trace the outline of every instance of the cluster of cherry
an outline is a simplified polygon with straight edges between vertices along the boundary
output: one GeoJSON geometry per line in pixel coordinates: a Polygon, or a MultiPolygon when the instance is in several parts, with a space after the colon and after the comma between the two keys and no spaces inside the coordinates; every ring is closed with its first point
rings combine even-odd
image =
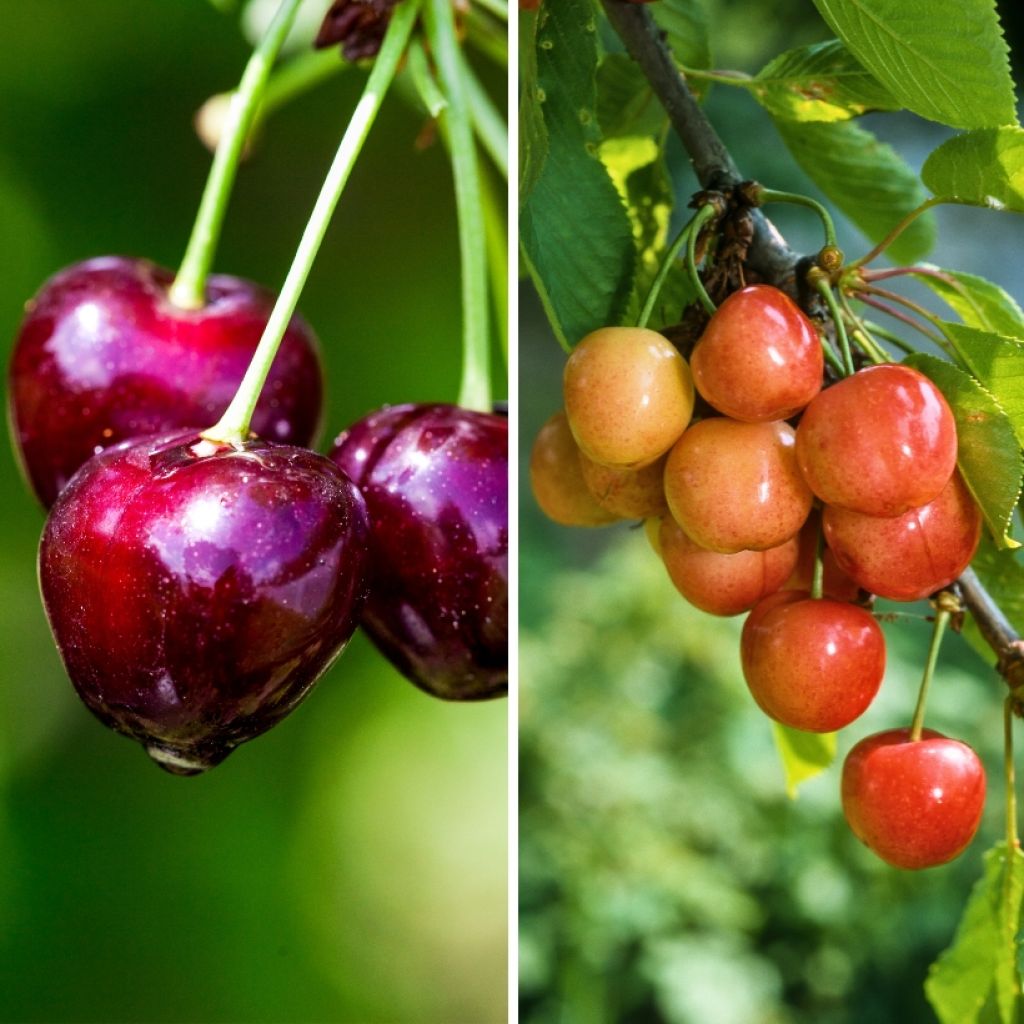
{"type": "Polygon", "coordinates": [[[12,355],[9,393],[12,428],[25,474],[49,514],[40,549],[40,583],[51,628],[69,675],[84,703],[107,725],[140,741],[159,766],[181,775],[203,771],[289,713],[336,658],[360,623],[385,655],[418,687],[448,700],[495,697],[507,689],[507,418],[446,405],[400,405],[376,411],[337,437],[328,458],[311,451],[321,422],[322,375],[315,337],[298,316],[291,321],[251,421],[256,436],[235,445],[202,438],[234,396],[270,314],[273,298],[250,282],[217,274],[208,279],[204,307],[184,310],[169,300],[170,273],[144,261],[111,256],[70,267],[49,281],[29,306],[12,355]]]}
{"type": "MultiPolygon", "coordinates": [[[[754,699],[771,718],[791,728],[813,732],[835,731],[856,720],[876,697],[885,670],[885,638],[870,608],[871,594],[905,602],[925,598],[952,583],[968,565],[980,540],[981,514],[956,470],[957,436],[953,413],[934,384],[911,367],[887,364],[868,367],[823,389],[823,347],[813,324],[787,295],[767,285],[754,285],[730,294],[710,320],[687,363],[665,336],[643,328],[602,328],[576,346],[564,370],[564,410],[545,423],[533,448],[530,467],[533,492],[546,515],[565,525],[598,526],[621,518],[644,519],[648,535],[677,589],[696,607],[719,616],[749,612],[740,641],[743,672],[754,699]],[[694,384],[704,404],[693,423],[694,384]]],[[[897,729],[866,738],[851,751],[843,768],[842,795],[847,820],[858,837],[890,864],[914,869],[944,863],[966,848],[980,821],[985,789],[983,765],[967,745],[928,731],[897,729]]]]}

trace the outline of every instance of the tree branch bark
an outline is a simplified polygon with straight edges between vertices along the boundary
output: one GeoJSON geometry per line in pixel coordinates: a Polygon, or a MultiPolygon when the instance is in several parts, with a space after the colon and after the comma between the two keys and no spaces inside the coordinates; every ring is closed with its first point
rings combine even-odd
{"type": "MultiPolygon", "coordinates": [[[[732,156],[687,85],[685,77],[678,69],[661,32],[646,7],[617,0],[601,0],[609,21],[646,77],[688,154],[700,185],[708,189],[724,189],[737,184],[744,179],[732,156]]],[[[1015,703],[1017,714],[1024,712],[1024,641],[972,569],[968,568],[958,581],[964,604],[976,622],[983,637],[996,656],[996,669],[1006,682],[1015,698],[1022,695],[1015,703]]],[[[796,267],[803,257],[789,248],[781,235],[761,211],[755,211],[755,236],[747,260],[761,278],[793,292],[797,290],[796,267]]]]}

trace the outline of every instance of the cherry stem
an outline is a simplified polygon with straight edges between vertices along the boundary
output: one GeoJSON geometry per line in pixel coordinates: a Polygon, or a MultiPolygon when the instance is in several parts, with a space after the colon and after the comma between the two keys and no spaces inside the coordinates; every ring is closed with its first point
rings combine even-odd
{"type": "Polygon", "coordinates": [[[487,241],[481,194],[481,181],[473,130],[464,65],[460,54],[451,2],[447,0],[426,0],[424,11],[426,30],[447,104],[440,121],[448,134],[457,208],[461,272],[463,344],[462,378],[457,403],[464,408],[486,411],[491,410],[487,241]]]}
{"type": "Polygon", "coordinates": [[[496,188],[487,172],[481,175],[482,187],[481,196],[487,241],[489,278],[493,304],[503,356],[508,360],[508,328],[509,295],[508,282],[509,252],[508,232],[506,227],[505,188],[496,188]]]}
{"type": "Polygon", "coordinates": [[[819,521],[816,535],[814,564],[812,577],[811,596],[814,600],[823,598],[824,574],[823,554],[825,546],[823,524],[819,521]]]}
{"type": "Polygon", "coordinates": [[[808,196],[761,187],[758,194],[762,203],[779,202],[802,206],[815,210],[822,222],[827,246],[838,248],[836,234],[833,220],[827,208],[819,202],[808,196]]]}
{"type": "Polygon", "coordinates": [[[920,740],[922,732],[928,691],[937,661],[943,635],[950,619],[951,613],[949,608],[943,606],[940,596],[940,603],[935,619],[927,659],[911,726],[909,739],[913,742],[920,740]]]}
{"type": "Polygon", "coordinates": [[[811,282],[816,291],[821,295],[828,307],[834,325],[842,359],[844,373],[848,376],[855,372],[849,341],[840,309],[827,277],[823,274],[813,274],[811,278],[811,282]]]}
{"type": "Polygon", "coordinates": [[[937,278],[955,287],[957,283],[955,278],[939,269],[917,265],[891,268],[876,270],[869,269],[863,271],[859,274],[863,280],[869,283],[906,276],[925,276],[937,278]]]}
{"type": "Polygon", "coordinates": [[[864,320],[862,321],[871,332],[879,336],[906,354],[914,354],[916,350],[902,338],[883,326],[872,321],[864,320]]]}
{"type": "Polygon", "coordinates": [[[957,203],[962,201],[954,197],[931,197],[919,206],[912,210],[902,218],[886,236],[871,250],[866,254],[848,264],[847,269],[857,268],[871,262],[880,255],[920,216],[937,205],[948,203],[957,203]]]}
{"type": "Polygon", "coordinates": [[[891,357],[874,338],[866,325],[853,310],[845,293],[840,289],[838,293],[839,301],[845,316],[850,320],[854,329],[851,335],[864,353],[876,364],[891,362],[891,357]]]}
{"type": "MultiPolygon", "coordinates": [[[[858,292],[857,297],[860,301],[908,325],[939,346],[944,348],[944,341],[913,318],[888,304],[862,292],[858,292]]],[[[906,351],[911,352],[916,351],[904,342],[901,347],[906,351]]]]}
{"type": "Polygon", "coordinates": [[[691,229],[687,236],[686,245],[686,269],[690,280],[705,311],[712,316],[716,313],[717,308],[707,292],[698,272],[695,255],[696,243],[703,225],[716,215],[717,211],[713,204],[708,204],[701,207],[693,218],[691,229]]]}
{"type": "Polygon", "coordinates": [[[274,358],[293,314],[335,209],[388,89],[394,78],[419,12],[419,0],[406,0],[394,8],[391,21],[361,96],[354,110],[303,233],[287,275],[256,350],[236,395],[218,423],[201,435],[216,442],[239,443],[248,438],[251,419],[274,358]]]}
{"type": "Polygon", "coordinates": [[[223,132],[218,143],[192,231],[180,268],[169,290],[169,300],[181,309],[200,309],[206,304],[205,286],[220,235],[241,155],[265,90],[272,66],[292,25],[301,0],[282,0],[274,17],[247,64],[238,87],[231,97],[223,132]]]}
{"type": "Polygon", "coordinates": [[[686,78],[692,78],[725,84],[733,86],[748,87],[754,82],[754,77],[744,72],[723,69],[713,70],[696,69],[680,66],[680,70],[686,78]]]}
{"type": "Polygon", "coordinates": [[[508,129],[505,119],[491,100],[461,53],[458,54],[462,65],[473,126],[481,145],[504,177],[508,178],[508,129]]]}
{"type": "Polygon", "coordinates": [[[481,7],[470,3],[465,13],[465,27],[468,41],[483,55],[501,67],[506,68],[508,64],[508,25],[492,16],[481,7]]]}
{"type": "Polygon", "coordinates": [[[637,326],[641,328],[646,327],[653,312],[658,296],[670,270],[679,253],[685,245],[697,218],[696,214],[690,218],[679,232],[667,250],[649,290],[643,306],[637,320],[637,326]]]}
{"type": "Polygon", "coordinates": [[[486,10],[500,19],[506,21],[508,20],[508,7],[505,0],[475,0],[479,7],[486,10]]]}
{"type": "Polygon", "coordinates": [[[1013,713],[1014,699],[1011,695],[1004,700],[1004,772],[1006,792],[1006,837],[1008,849],[1008,856],[1012,856],[1014,849],[1019,848],[1015,779],[1015,767],[1013,749],[1013,713]]]}

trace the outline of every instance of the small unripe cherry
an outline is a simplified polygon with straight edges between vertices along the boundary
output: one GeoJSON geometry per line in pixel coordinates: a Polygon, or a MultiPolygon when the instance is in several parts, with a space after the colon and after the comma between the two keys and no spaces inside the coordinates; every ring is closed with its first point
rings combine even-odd
{"type": "Polygon", "coordinates": [[[744,676],[755,701],[772,719],[790,727],[811,732],[830,732],[847,726],[864,712],[877,694],[885,670],[885,646],[882,631],[871,614],[858,606],[825,598],[813,599],[804,592],[786,591],[768,598],[768,607],[754,609],[744,626],[740,650],[744,676]]]}
{"type": "Polygon", "coordinates": [[[917,741],[911,740],[908,728],[877,733],[860,741],[847,756],[842,773],[842,805],[848,824],[856,836],[884,861],[898,868],[921,869],[944,864],[959,855],[974,838],[983,812],[986,784],[984,768],[976,753],[966,744],[925,728],[917,741]]]}
{"type": "Polygon", "coordinates": [[[572,433],[583,452],[595,461],[608,466],[635,468],[649,464],[662,456],[683,433],[692,415],[694,396],[691,372],[677,349],[664,336],[645,328],[609,327],[591,332],[574,349],[565,367],[563,386],[566,411],[572,433]]]}
{"type": "Polygon", "coordinates": [[[702,547],[728,554],[746,549],[763,550],[778,546],[798,534],[810,511],[813,499],[796,463],[793,430],[785,422],[745,423],[725,418],[709,418],[688,429],[669,454],[665,472],[665,494],[672,515],[688,535],[702,547]]]}
{"type": "Polygon", "coordinates": [[[797,431],[797,454],[802,472],[817,497],[830,505],[875,516],[896,516],[932,501],[947,483],[956,465],[957,439],[954,417],[943,395],[927,377],[910,367],[886,364],[866,368],[823,391],[806,408],[797,431]]]}
{"type": "MultiPolygon", "coordinates": [[[[796,566],[781,590],[812,590],[819,532],[822,528],[821,513],[814,508],[799,535],[799,552],[796,566]]],[[[826,543],[822,551],[823,574],[823,596],[846,602],[857,602],[861,595],[861,586],[840,568],[835,556],[826,543]]]]}
{"type": "Polygon", "coordinates": [[[538,433],[531,451],[529,468],[531,488],[538,505],[549,518],[562,525],[588,527],[606,525],[616,520],[616,516],[598,504],[584,481],[578,447],[572,436],[564,412],[558,412],[549,418],[538,433]]]}
{"type": "Polygon", "coordinates": [[[743,551],[727,554],[707,550],[692,541],[671,517],[661,519],[658,538],[658,550],[673,583],[682,596],[694,606],[710,614],[721,616],[733,616],[749,610],[762,599],[778,590],[794,569],[799,545],[794,537],[777,547],[762,551],[743,551]]]}
{"type": "Polygon", "coordinates": [[[805,407],[822,390],[823,354],[820,340],[810,320],[784,292],[768,285],[752,285],[730,294],[709,321],[690,358],[695,387],[713,407],[731,418],[751,422],[787,419],[805,407]]]}
{"type": "Polygon", "coordinates": [[[662,515],[667,512],[663,482],[665,458],[638,469],[627,469],[605,466],[593,461],[581,452],[579,459],[585,484],[600,507],[617,517],[631,519],[645,518],[662,515]]]}
{"type": "Polygon", "coordinates": [[[959,474],[955,473],[934,501],[896,517],[876,517],[826,506],[823,515],[825,537],[839,567],[867,591],[892,600],[911,601],[924,598],[955,580],[968,566],[979,544],[982,524],[981,512],[959,474]]]}

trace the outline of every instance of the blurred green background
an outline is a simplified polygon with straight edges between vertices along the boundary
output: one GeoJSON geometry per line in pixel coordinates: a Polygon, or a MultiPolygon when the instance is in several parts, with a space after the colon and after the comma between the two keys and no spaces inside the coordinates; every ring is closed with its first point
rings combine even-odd
{"type": "MultiPolygon", "coordinates": [[[[981,872],[981,853],[1003,835],[1002,682],[955,634],[948,637],[929,704],[928,725],[973,743],[989,768],[990,794],[982,831],[962,858],[946,867],[916,874],[887,868],[855,840],[843,821],[838,792],[841,757],[865,734],[910,723],[931,627],[919,620],[886,625],[890,661],[881,694],[869,713],[840,736],[840,761],[789,801],[767,721],[750,699],[739,668],[738,641],[743,618],[719,620],[685,606],[640,531],[628,523],[598,530],[567,530],[544,519],[531,498],[525,471],[531,444],[542,422],[560,405],[562,355],[527,284],[521,297],[521,446],[520,975],[521,1019],[532,1024],[647,1024],[880,1024],[935,1021],[921,990],[927,966],[950,941],[971,886],[981,872]]],[[[709,0],[716,67],[754,72],[779,51],[829,36],[811,4],[797,0],[709,0]]],[[[1024,302],[1020,217],[957,207],[940,211],[935,263],[988,276],[1024,302]]],[[[741,91],[715,86],[707,102],[710,116],[746,174],[779,189],[821,196],[795,165],[760,108],[741,91]]],[[[917,168],[949,131],[908,116],[874,115],[863,121],[917,168]]],[[[795,249],[808,252],[820,246],[820,225],[805,211],[774,205],[769,212],[795,249]]],[[[1015,53],[1015,80],[1021,82],[1021,5],[999,4],[1015,53]]],[[[688,196],[697,186],[675,141],[670,146],[677,197],[688,196]]],[[[853,257],[870,247],[840,216],[840,244],[853,257]]]]}
{"type": "MultiPolygon", "coordinates": [[[[9,451],[0,462],[5,530],[0,559],[0,1014],[6,1021],[493,1022],[505,1020],[507,919],[506,701],[456,707],[428,698],[396,675],[360,635],[302,708],[207,776],[180,780],[156,770],[136,745],[106,731],[80,705],[59,663],[38,598],[34,556],[44,517],[19,479],[9,451]]],[[[127,0],[0,0],[0,333],[7,357],[23,304],[50,274],[73,261],[108,253],[139,254],[174,268],[181,257],[210,160],[192,131],[192,114],[209,95],[235,86],[249,51],[236,15],[202,0],[136,4],[127,0]]],[[[387,401],[454,400],[458,386],[460,322],[457,242],[450,173],[442,151],[414,147],[424,121],[397,97],[389,99],[356,170],[299,307],[320,336],[330,394],[324,442],[351,421],[387,401]]],[[[272,117],[254,157],[242,170],[215,268],[278,287],[365,74],[349,69],[272,117]]],[[[505,77],[481,64],[500,102],[505,77]]]]}

